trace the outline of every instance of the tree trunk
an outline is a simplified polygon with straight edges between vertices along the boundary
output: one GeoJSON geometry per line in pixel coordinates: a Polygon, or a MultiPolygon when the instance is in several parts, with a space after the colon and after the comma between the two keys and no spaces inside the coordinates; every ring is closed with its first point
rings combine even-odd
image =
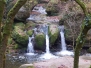
{"type": "Polygon", "coordinates": [[[82,47],[85,42],[85,39],[88,31],[91,27],[91,14],[88,14],[88,13],[84,4],[84,3],[79,0],[75,0],[77,4],[78,2],[79,5],[82,9],[86,17],[82,24],[81,31],[76,41],[76,44],[74,58],[74,67],[72,68],[79,68],[79,54],[82,47]]]}
{"type": "MultiPolygon", "coordinates": [[[[0,33],[1,31],[1,26],[3,15],[4,10],[5,2],[4,0],[0,0],[0,33]]],[[[0,47],[1,45],[1,40],[2,36],[1,38],[1,32],[0,35],[0,47]]]]}
{"type": "Polygon", "coordinates": [[[85,42],[85,39],[88,31],[91,27],[91,15],[88,15],[85,19],[83,23],[81,28],[82,28],[80,33],[76,41],[76,44],[74,58],[74,68],[79,68],[79,54],[82,47],[85,42]]]}
{"type": "Polygon", "coordinates": [[[2,44],[0,46],[0,68],[5,68],[5,53],[7,45],[8,39],[10,35],[12,30],[13,20],[16,14],[19,10],[26,2],[28,0],[18,0],[18,1],[14,6],[9,12],[7,15],[7,17],[3,31],[3,35],[2,44]]]}

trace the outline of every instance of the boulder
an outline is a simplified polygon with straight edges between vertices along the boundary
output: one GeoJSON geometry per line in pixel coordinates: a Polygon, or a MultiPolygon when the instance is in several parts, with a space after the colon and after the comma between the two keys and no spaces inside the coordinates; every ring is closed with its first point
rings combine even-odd
{"type": "Polygon", "coordinates": [[[45,49],[45,35],[44,34],[40,32],[41,33],[37,33],[35,36],[35,48],[43,50],[45,49]]]}
{"type": "Polygon", "coordinates": [[[60,0],[50,0],[46,8],[46,10],[49,16],[50,15],[56,15],[54,14],[59,12],[59,7],[57,5],[59,1],[60,0]]]}
{"type": "Polygon", "coordinates": [[[17,14],[15,15],[15,19],[21,21],[25,21],[30,15],[30,13],[33,7],[38,3],[37,0],[28,0],[25,5],[21,7],[17,14]]]}
{"type": "Polygon", "coordinates": [[[49,34],[50,44],[53,45],[57,39],[59,34],[58,25],[52,24],[53,25],[49,25],[49,34]]]}
{"type": "Polygon", "coordinates": [[[33,30],[29,30],[26,32],[27,34],[28,35],[31,37],[33,34],[33,30]]]}
{"type": "Polygon", "coordinates": [[[27,21],[26,26],[25,24],[25,29],[28,30],[29,30],[35,27],[36,25],[37,24],[32,21],[27,21]]]}
{"type": "MultiPolygon", "coordinates": [[[[23,31],[24,27],[25,26],[16,25],[15,24],[14,29],[12,33],[12,38],[18,43],[22,45],[26,46],[28,42],[28,36],[24,30],[23,31]]],[[[23,22],[22,25],[24,25],[23,22]]],[[[20,24],[19,22],[18,24],[20,24]]]]}

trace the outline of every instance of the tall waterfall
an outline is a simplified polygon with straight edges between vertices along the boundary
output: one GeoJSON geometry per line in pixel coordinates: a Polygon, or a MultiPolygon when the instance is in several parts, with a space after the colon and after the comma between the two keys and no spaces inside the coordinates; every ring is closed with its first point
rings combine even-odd
{"type": "Polygon", "coordinates": [[[59,27],[60,31],[61,41],[61,46],[62,50],[56,54],[60,55],[64,55],[62,56],[67,55],[73,55],[73,52],[67,50],[65,39],[64,32],[64,26],[63,25],[59,27]]]}
{"type": "Polygon", "coordinates": [[[48,27],[47,25],[46,32],[46,53],[50,53],[49,44],[49,40],[48,31],[48,27]]]}
{"type": "Polygon", "coordinates": [[[61,26],[60,29],[61,41],[62,51],[67,50],[65,41],[64,32],[64,26],[61,26]]]}
{"type": "Polygon", "coordinates": [[[48,30],[48,25],[44,25],[43,28],[44,34],[45,32],[46,40],[46,52],[39,58],[45,59],[56,58],[56,56],[54,56],[54,55],[50,53],[49,45],[49,41],[48,30]]]}
{"type": "Polygon", "coordinates": [[[27,54],[29,55],[33,55],[34,53],[34,49],[32,41],[32,39],[35,37],[31,36],[33,37],[29,37],[29,40],[27,50],[27,54]]]}

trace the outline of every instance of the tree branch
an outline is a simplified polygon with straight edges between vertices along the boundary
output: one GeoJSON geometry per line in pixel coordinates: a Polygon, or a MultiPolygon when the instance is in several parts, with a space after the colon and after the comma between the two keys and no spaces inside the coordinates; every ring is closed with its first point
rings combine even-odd
{"type": "Polygon", "coordinates": [[[82,0],[75,0],[76,3],[79,4],[83,11],[86,17],[88,14],[88,13],[86,9],[86,7],[83,2],[80,1],[82,0]]]}

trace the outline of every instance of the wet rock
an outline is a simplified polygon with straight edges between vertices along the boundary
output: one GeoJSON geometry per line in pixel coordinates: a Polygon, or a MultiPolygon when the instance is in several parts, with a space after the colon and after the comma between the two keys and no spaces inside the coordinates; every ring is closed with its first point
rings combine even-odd
{"type": "Polygon", "coordinates": [[[57,39],[59,34],[58,25],[52,24],[50,25],[49,26],[49,32],[50,44],[53,45],[57,39]]]}
{"type": "Polygon", "coordinates": [[[30,0],[32,1],[27,1],[25,5],[22,7],[20,9],[16,15],[15,14],[15,19],[21,21],[25,21],[30,15],[30,13],[33,7],[38,3],[37,0],[30,0]]]}
{"type": "Polygon", "coordinates": [[[43,50],[45,49],[45,37],[44,33],[40,33],[42,32],[38,33],[35,35],[35,48],[43,50]]]}

